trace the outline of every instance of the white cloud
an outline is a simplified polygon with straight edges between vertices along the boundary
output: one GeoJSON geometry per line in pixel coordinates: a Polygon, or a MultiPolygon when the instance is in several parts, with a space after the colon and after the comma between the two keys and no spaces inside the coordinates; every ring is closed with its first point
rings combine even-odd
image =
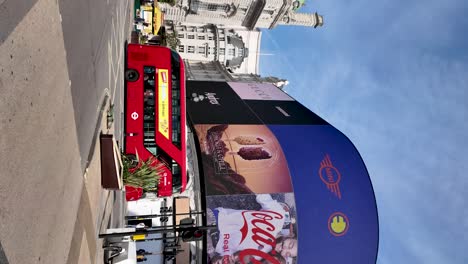
{"type": "MultiPolygon", "coordinates": [[[[353,60],[341,60],[328,62],[318,73],[313,91],[302,92],[309,95],[310,107],[349,136],[352,141],[356,144],[368,166],[377,196],[380,211],[389,211],[393,213],[381,220],[381,228],[395,233],[387,247],[381,247],[380,251],[396,264],[400,253],[388,254],[398,243],[420,263],[458,263],[465,258],[464,246],[468,244],[468,201],[468,181],[465,174],[468,169],[467,141],[468,127],[466,117],[468,110],[466,91],[468,64],[449,60],[431,55],[411,56],[404,59],[396,58],[398,62],[386,67],[397,67],[396,74],[392,80],[384,82],[372,74],[372,65],[353,70],[353,60]]],[[[382,236],[382,240],[390,238],[382,236]]]]}

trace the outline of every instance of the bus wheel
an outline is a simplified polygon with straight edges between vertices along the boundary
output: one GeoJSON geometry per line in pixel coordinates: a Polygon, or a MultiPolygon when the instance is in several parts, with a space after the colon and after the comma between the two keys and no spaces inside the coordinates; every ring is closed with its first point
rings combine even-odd
{"type": "Polygon", "coordinates": [[[127,69],[125,72],[125,77],[126,81],[133,82],[137,81],[139,77],[139,75],[137,71],[133,69],[127,69]]]}

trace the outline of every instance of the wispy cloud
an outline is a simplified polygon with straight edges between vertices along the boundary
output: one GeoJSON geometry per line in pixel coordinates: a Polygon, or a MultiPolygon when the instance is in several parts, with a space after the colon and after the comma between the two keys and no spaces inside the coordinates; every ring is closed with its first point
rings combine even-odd
{"type": "Polygon", "coordinates": [[[269,43],[268,50],[262,50],[262,54],[264,52],[274,54],[274,56],[269,56],[267,57],[263,56],[260,58],[261,62],[261,65],[268,65],[260,69],[260,73],[265,73],[265,67],[270,76],[271,75],[281,77],[278,73],[284,72],[286,68],[293,77],[294,80],[298,79],[297,75],[299,70],[300,65],[295,65],[289,57],[284,55],[284,48],[282,48],[280,43],[274,38],[268,30],[264,30],[262,33],[262,41],[265,41],[269,43]]]}

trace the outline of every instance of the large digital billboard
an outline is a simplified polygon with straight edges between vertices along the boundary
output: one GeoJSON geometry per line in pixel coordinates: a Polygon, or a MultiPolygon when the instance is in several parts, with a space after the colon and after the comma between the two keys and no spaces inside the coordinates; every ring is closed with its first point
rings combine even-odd
{"type": "Polygon", "coordinates": [[[349,139],[317,115],[271,84],[206,82],[191,81],[187,83],[189,99],[187,103],[188,114],[195,129],[200,149],[199,157],[204,186],[208,224],[217,223],[217,230],[210,231],[207,241],[207,263],[375,263],[377,257],[378,239],[378,219],[374,194],[368,173],[360,155],[349,139]]]}

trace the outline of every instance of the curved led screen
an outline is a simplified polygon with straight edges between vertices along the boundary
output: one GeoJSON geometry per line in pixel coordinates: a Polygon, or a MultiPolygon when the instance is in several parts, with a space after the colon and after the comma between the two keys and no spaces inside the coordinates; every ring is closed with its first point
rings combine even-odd
{"type": "Polygon", "coordinates": [[[189,81],[186,86],[190,97],[187,101],[188,114],[194,126],[200,147],[200,156],[202,167],[207,216],[207,224],[217,224],[217,229],[207,234],[207,263],[375,263],[377,257],[378,239],[378,219],[374,193],[368,173],[361,157],[349,139],[335,128],[282,91],[270,84],[209,82],[189,81]]]}

